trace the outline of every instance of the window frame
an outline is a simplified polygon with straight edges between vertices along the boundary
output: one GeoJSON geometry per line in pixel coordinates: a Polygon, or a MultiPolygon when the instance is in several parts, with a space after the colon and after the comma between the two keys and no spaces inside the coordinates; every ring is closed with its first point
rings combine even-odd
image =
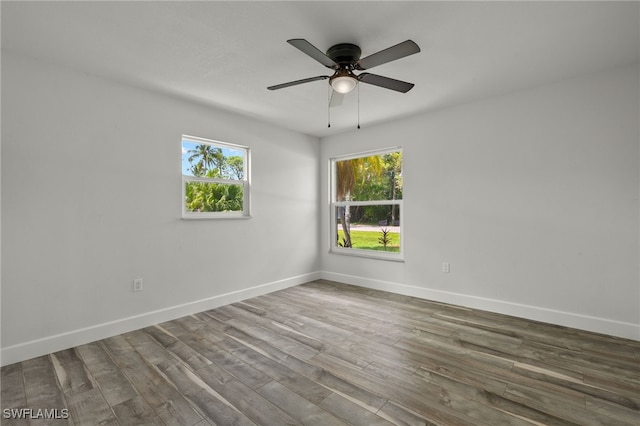
{"type": "MultiPolygon", "coordinates": [[[[397,146],[376,150],[366,151],[345,155],[337,156],[329,158],[329,253],[343,255],[393,261],[404,262],[404,209],[403,205],[404,197],[404,190],[403,193],[403,199],[395,200],[340,201],[337,201],[337,171],[336,162],[379,155],[383,155],[395,152],[403,152],[403,146],[397,146]],[[400,248],[399,252],[389,252],[373,250],[353,248],[354,247],[347,248],[338,246],[336,236],[338,232],[339,223],[336,213],[338,207],[348,206],[364,206],[397,205],[399,210],[400,244],[400,248]]],[[[404,168],[404,154],[403,156],[403,170],[404,168]]]]}
{"type": "Polygon", "coordinates": [[[247,146],[221,141],[186,135],[182,135],[180,145],[182,150],[184,142],[190,142],[198,144],[206,144],[214,147],[231,149],[244,152],[243,161],[243,179],[214,178],[184,175],[181,168],[181,203],[182,219],[246,219],[251,218],[250,211],[250,165],[251,161],[250,148],[247,146]],[[243,190],[243,211],[196,212],[186,211],[186,187],[188,182],[199,182],[217,184],[226,184],[242,186],[243,190]]]}

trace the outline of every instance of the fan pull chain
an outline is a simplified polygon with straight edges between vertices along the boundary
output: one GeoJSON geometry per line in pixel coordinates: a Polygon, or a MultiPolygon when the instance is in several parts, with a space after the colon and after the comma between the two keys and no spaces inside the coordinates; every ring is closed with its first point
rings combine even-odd
{"type": "Polygon", "coordinates": [[[360,84],[358,84],[357,93],[357,129],[360,129],[360,84]]]}
{"type": "Polygon", "coordinates": [[[331,111],[330,105],[332,92],[332,88],[330,84],[329,86],[328,95],[328,104],[327,102],[328,108],[328,128],[332,127],[331,126],[330,122],[331,118],[330,109],[331,111]]]}

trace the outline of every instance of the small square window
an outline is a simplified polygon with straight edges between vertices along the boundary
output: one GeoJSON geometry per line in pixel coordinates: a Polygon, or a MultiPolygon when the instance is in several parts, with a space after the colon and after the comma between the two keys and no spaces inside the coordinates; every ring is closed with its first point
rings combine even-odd
{"type": "Polygon", "coordinates": [[[249,147],[187,136],[182,136],[182,218],[249,218],[249,147]]]}

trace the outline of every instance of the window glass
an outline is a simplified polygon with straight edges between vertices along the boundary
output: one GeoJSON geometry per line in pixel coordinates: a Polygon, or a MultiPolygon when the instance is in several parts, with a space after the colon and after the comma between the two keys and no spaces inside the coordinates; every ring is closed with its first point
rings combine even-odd
{"type": "Polygon", "coordinates": [[[239,184],[218,183],[191,181],[185,182],[185,192],[186,196],[185,203],[185,210],[188,212],[243,212],[243,186],[239,184]]]}
{"type": "Polygon", "coordinates": [[[242,146],[198,138],[183,136],[182,141],[182,165],[183,193],[182,209],[184,218],[206,218],[249,217],[249,181],[248,177],[249,149],[242,146]]]}
{"type": "Polygon", "coordinates": [[[183,168],[182,173],[186,176],[194,176],[224,178],[229,179],[242,180],[244,176],[244,163],[245,151],[237,149],[217,146],[209,144],[183,140],[182,149],[182,162],[183,168]]]}
{"type": "Polygon", "coordinates": [[[336,225],[337,230],[336,235],[338,247],[349,247],[362,250],[371,250],[395,253],[400,253],[400,236],[399,205],[368,205],[366,206],[342,206],[336,207],[335,215],[338,219],[336,225]],[[347,222],[339,219],[346,214],[351,217],[348,232],[342,224],[347,222]]]}
{"type": "Polygon", "coordinates": [[[389,200],[402,199],[402,153],[398,151],[384,154],[352,158],[335,161],[336,179],[336,188],[337,201],[348,201],[389,200]]]}
{"type": "Polygon", "coordinates": [[[402,207],[403,189],[402,166],[402,149],[392,150],[340,158],[331,160],[332,170],[332,211],[331,232],[333,236],[332,252],[346,254],[397,259],[402,259],[402,207]]]}

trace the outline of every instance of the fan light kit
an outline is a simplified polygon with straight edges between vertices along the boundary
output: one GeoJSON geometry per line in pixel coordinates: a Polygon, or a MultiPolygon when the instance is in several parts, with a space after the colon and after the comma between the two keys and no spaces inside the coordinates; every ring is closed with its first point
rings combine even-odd
{"type": "Polygon", "coordinates": [[[374,74],[366,73],[355,75],[353,71],[362,71],[420,52],[419,46],[410,39],[403,42],[368,56],[360,60],[361,50],[357,45],[349,43],[337,44],[329,48],[325,54],[305,39],[291,39],[287,42],[323,65],[335,71],[333,75],[329,76],[323,75],[289,82],[268,87],[270,91],[315,81],[328,79],[331,89],[330,106],[336,106],[340,104],[344,95],[355,89],[359,82],[370,84],[403,93],[407,92],[413,88],[414,84],[374,74]]]}
{"type": "Polygon", "coordinates": [[[350,73],[341,73],[343,74],[335,75],[330,78],[330,82],[331,86],[335,91],[339,93],[344,94],[351,92],[356,86],[358,81],[354,75],[350,73]]]}

